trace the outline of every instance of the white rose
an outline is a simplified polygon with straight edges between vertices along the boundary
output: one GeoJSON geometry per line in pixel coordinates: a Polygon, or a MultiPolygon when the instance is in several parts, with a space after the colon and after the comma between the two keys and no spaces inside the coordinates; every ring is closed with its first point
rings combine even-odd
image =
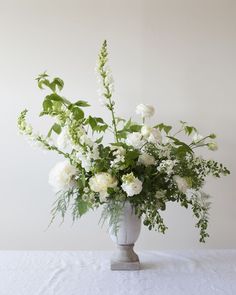
{"type": "Polygon", "coordinates": [[[180,175],[175,175],[174,177],[173,175],[173,180],[175,181],[180,192],[181,192],[185,194],[188,188],[189,188],[187,180],[185,178],[178,176],[180,175]]]}
{"type": "Polygon", "coordinates": [[[134,177],[133,173],[131,173],[123,176],[122,179],[123,182],[121,186],[124,191],[126,192],[127,196],[131,196],[139,194],[142,190],[142,182],[136,177],[134,177]]]}
{"type": "Polygon", "coordinates": [[[127,144],[132,146],[137,149],[140,149],[143,145],[145,143],[143,139],[142,141],[142,134],[138,132],[132,132],[134,133],[129,133],[126,139],[126,142],[127,144]]]}
{"type": "Polygon", "coordinates": [[[140,104],[136,107],[136,112],[137,114],[142,116],[142,118],[148,118],[154,115],[155,111],[154,107],[150,105],[140,104]]]}
{"type": "Polygon", "coordinates": [[[117,179],[110,174],[105,172],[101,172],[94,175],[94,176],[89,179],[89,185],[92,191],[97,192],[100,194],[100,200],[101,202],[105,202],[108,195],[107,190],[109,188],[113,188],[117,186],[117,179]]]}
{"type": "Polygon", "coordinates": [[[147,166],[152,165],[156,164],[155,163],[155,158],[152,156],[146,153],[144,153],[140,155],[138,159],[138,163],[142,164],[147,167],[147,166]]]}
{"type": "Polygon", "coordinates": [[[57,192],[61,190],[67,190],[73,187],[75,184],[73,177],[76,175],[76,168],[73,166],[67,161],[62,161],[64,162],[60,162],[53,168],[52,169],[49,174],[49,183],[54,189],[57,192]]]}
{"type": "Polygon", "coordinates": [[[211,142],[207,144],[209,149],[212,151],[216,151],[218,148],[218,146],[216,142],[211,142]]]}

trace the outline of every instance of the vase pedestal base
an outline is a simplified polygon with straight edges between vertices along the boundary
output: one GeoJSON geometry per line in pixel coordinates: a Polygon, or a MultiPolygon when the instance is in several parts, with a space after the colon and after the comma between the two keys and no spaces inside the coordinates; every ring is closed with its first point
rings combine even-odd
{"type": "Polygon", "coordinates": [[[138,255],[133,251],[134,244],[129,244],[131,245],[117,245],[117,250],[114,254],[111,260],[111,270],[123,271],[136,270],[140,270],[140,264],[138,255]]]}

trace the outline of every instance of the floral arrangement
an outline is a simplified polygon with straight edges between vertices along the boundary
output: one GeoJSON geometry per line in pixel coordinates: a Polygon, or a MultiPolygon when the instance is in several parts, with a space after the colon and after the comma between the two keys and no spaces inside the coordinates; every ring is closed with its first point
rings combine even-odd
{"type": "Polygon", "coordinates": [[[88,211],[103,205],[102,221],[108,218],[110,223],[116,231],[121,210],[124,202],[129,201],[139,216],[143,218],[143,224],[149,228],[165,233],[167,228],[160,213],[165,210],[167,202],[175,202],[186,208],[191,208],[197,220],[196,227],[200,228],[200,241],[205,243],[205,238],[209,236],[207,232],[209,204],[209,196],[201,190],[208,175],[219,177],[230,173],[228,169],[216,161],[204,159],[194,153],[196,149],[205,147],[213,151],[217,149],[215,133],[205,136],[200,135],[195,127],[181,121],[179,130],[173,131],[172,127],[163,123],[159,123],[154,126],[148,125],[148,119],[154,115],[155,110],[153,106],[139,104],[136,109],[136,113],[141,116],[141,123],[137,123],[130,119],[126,120],[117,116],[115,112],[114,85],[108,61],[107,41],[103,42],[99,55],[97,70],[100,87],[99,91],[101,104],[108,109],[111,115],[111,123],[106,122],[100,117],[90,116],[85,115],[84,109],[90,106],[88,102],[83,100],[72,102],[60,94],[64,84],[63,80],[56,78],[50,80],[46,72],[37,77],[38,88],[49,91],[43,101],[40,116],[50,116],[55,120],[46,136],[34,133],[31,125],[26,122],[27,110],[22,111],[18,119],[18,129],[31,141],[38,144],[45,149],[56,152],[65,158],[52,169],[49,175],[49,182],[53,187],[58,197],[52,208],[52,222],[59,212],[63,219],[67,211],[71,211],[74,221],[88,211]],[[104,135],[110,132],[114,134],[114,143],[104,144],[104,135]],[[187,137],[186,142],[180,140],[179,135],[187,137]]]}

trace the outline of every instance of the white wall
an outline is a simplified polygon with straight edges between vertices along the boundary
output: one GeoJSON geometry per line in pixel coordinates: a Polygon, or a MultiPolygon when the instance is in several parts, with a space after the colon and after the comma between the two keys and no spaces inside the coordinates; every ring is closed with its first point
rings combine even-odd
{"type": "Polygon", "coordinates": [[[98,227],[99,212],[89,214],[72,226],[70,218],[60,227],[55,224],[45,232],[50,218],[50,207],[55,198],[47,182],[48,171],[60,157],[53,154],[44,154],[38,150],[34,150],[17,134],[16,117],[23,108],[28,107],[31,112],[31,120],[38,129],[45,129],[46,124],[37,118],[43,95],[37,88],[33,78],[46,69],[52,75],[60,75],[66,82],[64,94],[73,99],[88,99],[93,105],[92,111],[97,114],[108,116],[98,102],[94,69],[98,50],[104,38],[108,39],[111,56],[111,63],[116,84],[117,110],[120,115],[128,117],[134,114],[134,107],[142,101],[156,106],[156,120],[172,124],[181,119],[197,126],[205,134],[213,131],[218,134],[220,150],[213,155],[215,159],[224,162],[232,171],[231,176],[219,181],[210,178],[205,190],[214,196],[211,212],[210,233],[211,237],[206,245],[199,245],[198,240],[198,231],[194,228],[191,213],[171,205],[164,215],[169,226],[169,230],[165,236],[144,229],[137,244],[138,249],[198,248],[202,247],[215,248],[236,248],[236,238],[235,234],[236,222],[235,171],[235,129],[236,29],[236,1],[232,0],[114,0],[36,1],[28,0],[14,1],[0,0],[0,118],[1,134],[0,155],[1,159],[0,180],[0,249],[112,249],[113,245],[105,230],[98,227]]]}

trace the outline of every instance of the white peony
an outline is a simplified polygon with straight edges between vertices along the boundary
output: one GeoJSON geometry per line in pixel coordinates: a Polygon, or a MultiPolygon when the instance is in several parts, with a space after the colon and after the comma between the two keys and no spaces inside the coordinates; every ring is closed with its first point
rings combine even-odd
{"type": "Polygon", "coordinates": [[[71,188],[75,185],[74,178],[77,172],[76,168],[73,166],[67,161],[62,161],[64,162],[60,162],[54,167],[53,167],[49,174],[49,183],[54,189],[57,192],[61,190],[67,190],[71,188]]]}
{"type": "Polygon", "coordinates": [[[147,166],[152,165],[156,164],[155,163],[155,158],[152,156],[146,153],[144,153],[140,155],[138,159],[138,163],[142,164],[147,167],[147,166]]]}
{"type": "Polygon", "coordinates": [[[180,175],[175,175],[174,174],[173,179],[176,183],[179,190],[181,192],[185,194],[187,191],[187,190],[189,187],[187,180],[185,178],[178,176],[180,175]]]}
{"type": "Polygon", "coordinates": [[[133,173],[131,173],[123,176],[122,179],[123,182],[121,186],[124,191],[126,192],[127,196],[131,196],[139,194],[142,190],[142,183],[138,178],[133,175],[133,173]]]}
{"type": "Polygon", "coordinates": [[[155,111],[154,107],[150,105],[140,104],[136,107],[136,112],[137,114],[142,116],[142,118],[148,118],[154,115],[155,111]]]}
{"type": "Polygon", "coordinates": [[[110,174],[106,172],[101,172],[94,175],[94,176],[89,179],[89,185],[92,191],[97,192],[100,194],[100,200],[101,202],[105,202],[108,195],[107,189],[109,188],[113,188],[117,186],[117,179],[110,174]]]}
{"type": "Polygon", "coordinates": [[[134,133],[129,133],[126,139],[126,144],[130,145],[137,149],[140,149],[144,144],[145,143],[143,139],[142,138],[142,134],[138,132],[132,132],[134,133]]]}

